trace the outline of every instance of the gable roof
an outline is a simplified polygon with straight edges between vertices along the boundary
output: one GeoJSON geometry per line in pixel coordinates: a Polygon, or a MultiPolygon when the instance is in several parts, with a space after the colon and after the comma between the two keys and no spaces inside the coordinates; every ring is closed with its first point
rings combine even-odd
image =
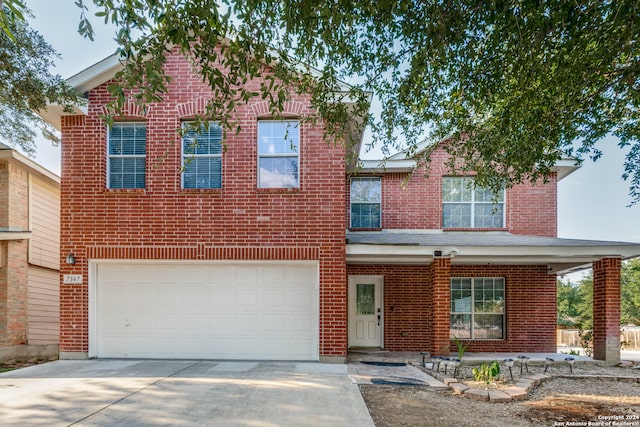
{"type": "Polygon", "coordinates": [[[454,265],[474,264],[519,265],[533,265],[546,264],[550,273],[564,273],[589,268],[592,262],[608,257],[626,259],[640,257],[640,243],[585,240],[523,235],[516,235],[506,232],[450,232],[438,230],[388,230],[377,232],[347,232],[347,263],[384,263],[427,264],[436,256],[436,251],[440,251],[443,256],[450,256],[454,265]]]}
{"type": "MultiPolygon", "coordinates": [[[[89,91],[107,82],[115,77],[116,73],[124,68],[124,63],[122,62],[118,53],[114,53],[70,77],[67,79],[67,83],[75,89],[78,93],[85,94],[89,91]]],[[[65,112],[63,106],[56,104],[50,104],[43,110],[37,112],[39,115],[58,130],[61,130],[61,117],[65,115],[87,115],[88,109],[84,106],[74,106],[72,112],[65,112]]],[[[352,130],[358,133],[361,141],[364,132],[364,127],[362,123],[355,123],[352,130]]],[[[346,92],[352,87],[345,82],[338,81],[341,91],[346,92]]],[[[311,70],[312,74],[319,76],[320,71],[312,67],[311,70]]],[[[348,98],[341,101],[347,104],[354,102],[348,98]]],[[[372,93],[368,92],[369,103],[372,97],[372,93]]]]}
{"type": "MultiPolygon", "coordinates": [[[[423,152],[434,143],[427,140],[424,140],[416,144],[415,150],[406,149],[381,160],[364,160],[360,161],[360,171],[370,173],[399,172],[412,172],[417,166],[416,156],[423,152]]],[[[580,168],[577,159],[566,157],[557,161],[551,171],[557,172],[558,182],[580,168]]],[[[445,141],[446,138],[435,143],[437,145],[445,141]]]]}
{"type": "Polygon", "coordinates": [[[47,180],[58,186],[60,185],[60,177],[54,173],[19,152],[15,149],[5,144],[0,143],[0,162],[12,163],[18,165],[22,168],[47,180]]]}

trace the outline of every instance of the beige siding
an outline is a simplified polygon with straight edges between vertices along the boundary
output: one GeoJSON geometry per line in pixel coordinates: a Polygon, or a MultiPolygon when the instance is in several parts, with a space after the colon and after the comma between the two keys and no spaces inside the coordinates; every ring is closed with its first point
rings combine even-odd
{"type": "Polygon", "coordinates": [[[35,265],[52,269],[59,269],[60,258],[59,254],[60,238],[59,229],[60,213],[60,194],[59,187],[38,177],[30,175],[29,202],[30,207],[29,211],[30,229],[33,235],[29,241],[29,263],[35,265]]]}
{"type": "Polygon", "coordinates": [[[59,344],[59,275],[58,271],[33,266],[29,266],[29,280],[27,296],[27,318],[28,342],[33,345],[52,344],[59,344]]]}

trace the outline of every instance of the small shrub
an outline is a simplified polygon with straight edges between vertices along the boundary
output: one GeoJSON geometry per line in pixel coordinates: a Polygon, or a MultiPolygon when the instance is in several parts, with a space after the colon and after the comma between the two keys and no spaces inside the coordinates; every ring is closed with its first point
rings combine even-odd
{"type": "Polygon", "coordinates": [[[469,343],[463,344],[464,343],[460,340],[454,335],[453,339],[452,339],[458,350],[458,359],[462,360],[467,347],[468,347],[469,343]]]}
{"type": "Polygon", "coordinates": [[[489,364],[483,363],[478,367],[472,369],[473,376],[475,381],[482,381],[488,384],[492,382],[500,373],[500,367],[498,362],[494,360],[489,364]]]}

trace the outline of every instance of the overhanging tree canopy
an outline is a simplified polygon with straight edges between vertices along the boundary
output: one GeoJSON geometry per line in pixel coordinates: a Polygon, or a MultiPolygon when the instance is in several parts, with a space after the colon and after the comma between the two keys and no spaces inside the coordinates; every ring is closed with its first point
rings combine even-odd
{"type": "MultiPolygon", "coordinates": [[[[138,102],[147,103],[160,99],[167,82],[162,66],[169,46],[177,46],[192,57],[216,95],[207,113],[232,129],[234,106],[258,95],[270,100],[276,114],[291,87],[311,93],[321,117],[328,122],[329,137],[343,137],[348,106],[335,102],[342,94],[341,78],[353,84],[349,98],[356,103],[355,113],[366,116],[368,100],[364,92],[372,91],[380,101],[381,113],[369,119],[374,142],[382,142],[387,149],[398,148],[398,140],[415,147],[425,135],[434,141],[450,136],[447,148],[458,160],[458,171],[477,171],[477,184],[495,189],[528,179],[541,179],[559,158],[568,155],[597,158],[602,154],[595,143],[610,133],[617,137],[622,147],[628,147],[624,178],[629,180],[632,202],[640,201],[640,45],[640,3],[632,0],[534,1],[361,1],[251,0],[218,2],[214,0],[92,0],[99,9],[98,16],[115,25],[123,59],[128,60],[118,86],[112,86],[115,110],[124,101],[124,88],[138,88],[138,102]],[[258,91],[248,92],[242,84],[264,70],[259,64],[272,65],[274,78],[258,91]],[[221,73],[215,64],[222,64],[230,73],[221,73]],[[321,71],[313,79],[311,66],[321,71]]],[[[83,16],[79,31],[91,36],[91,21],[83,16]]]]}
{"type": "Polygon", "coordinates": [[[39,117],[35,112],[50,103],[57,103],[66,107],[83,102],[82,98],[58,75],[52,72],[53,62],[57,54],[41,35],[29,27],[24,20],[24,14],[28,13],[21,2],[0,2],[0,27],[0,139],[10,145],[22,147],[24,151],[31,154],[35,152],[35,129],[39,128],[47,138],[56,141],[55,129],[39,117]]]}

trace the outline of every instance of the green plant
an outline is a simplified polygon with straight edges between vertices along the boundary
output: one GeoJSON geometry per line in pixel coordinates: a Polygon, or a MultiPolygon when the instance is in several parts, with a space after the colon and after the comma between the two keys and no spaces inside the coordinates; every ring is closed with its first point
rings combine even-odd
{"type": "Polygon", "coordinates": [[[498,362],[494,360],[489,364],[483,363],[478,367],[472,369],[473,376],[475,381],[482,381],[488,384],[492,381],[499,375],[500,371],[500,367],[498,362]]]}
{"type": "Polygon", "coordinates": [[[571,349],[570,351],[566,352],[561,352],[562,354],[575,355],[580,355],[580,352],[577,350],[575,350],[571,349]]]}
{"type": "Polygon", "coordinates": [[[454,335],[453,339],[452,340],[457,347],[458,351],[458,359],[462,360],[464,354],[469,344],[469,341],[465,344],[454,335]]]}

